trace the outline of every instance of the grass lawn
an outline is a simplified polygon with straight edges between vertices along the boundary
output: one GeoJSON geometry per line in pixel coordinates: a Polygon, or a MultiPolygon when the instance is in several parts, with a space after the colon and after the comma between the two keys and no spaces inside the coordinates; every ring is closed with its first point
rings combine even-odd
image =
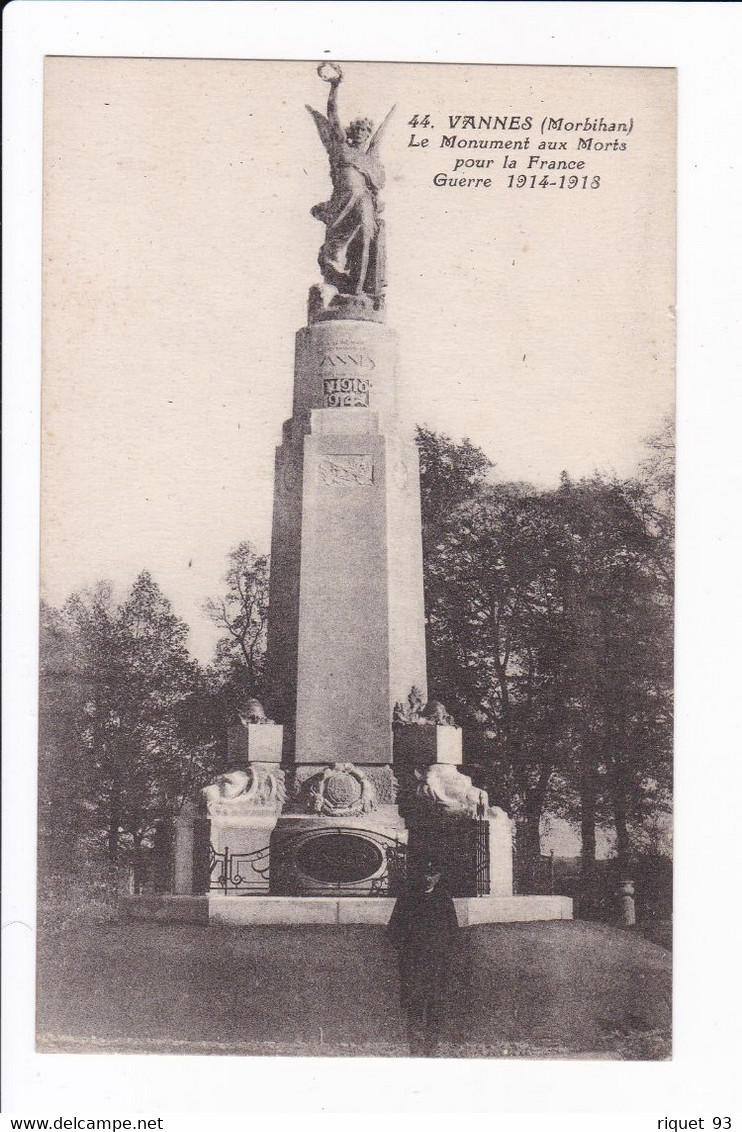
{"type": "MultiPolygon", "coordinates": [[[[110,921],[105,923],[67,925],[63,930],[40,937],[38,959],[37,1045],[40,1051],[351,1056],[406,1056],[404,1020],[399,1007],[396,959],[382,928],[343,926],[237,928],[110,921]]],[[[671,956],[667,950],[632,933],[588,922],[556,922],[485,925],[462,929],[442,1056],[664,1058],[670,1055],[671,956]]]]}

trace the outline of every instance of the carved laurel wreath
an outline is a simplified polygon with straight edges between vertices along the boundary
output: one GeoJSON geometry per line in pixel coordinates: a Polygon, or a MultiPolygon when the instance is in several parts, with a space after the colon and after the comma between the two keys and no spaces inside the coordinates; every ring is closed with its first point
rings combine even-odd
{"type": "Polygon", "coordinates": [[[310,806],[315,812],[328,816],[349,817],[368,812],[376,807],[376,794],[374,786],[368,778],[351,763],[336,763],[325,768],[322,773],[312,780],[310,791],[310,806]]]}

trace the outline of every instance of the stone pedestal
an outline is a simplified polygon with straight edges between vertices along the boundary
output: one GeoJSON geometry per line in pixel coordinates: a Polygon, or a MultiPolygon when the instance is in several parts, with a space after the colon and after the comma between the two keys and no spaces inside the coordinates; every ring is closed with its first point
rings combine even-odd
{"type": "Polygon", "coordinates": [[[420,724],[394,724],[394,765],[401,768],[421,767],[437,763],[460,766],[463,760],[462,747],[462,730],[455,726],[440,726],[420,724]]]}
{"type": "MultiPolygon", "coordinates": [[[[286,798],[285,773],[274,762],[248,763],[245,769],[237,769],[222,775],[202,792],[202,810],[209,825],[209,889],[222,895],[253,895],[268,894],[270,887],[270,838],[286,798]]],[[[281,729],[257,724],[253,730],[273,735],[274,741],[281,741],[276,734],[281,729]]],[[[249,728],[240,728],[240,730],[247,734],[249,728]]]]}
{"type": "MultiPolygon", "coordinates": [[[[487,801],[457,769],[462,761],[461,731],[444,712],[427,716],[419,468],[416,445],[398,430],[395,395],[396,339],[374,307],[374,319],[339,318],[353,303],[335,303],[331,319],[316,297],[309,314],[314,321],[297,335],[293,411],[276,454],[268,645],[269,713],[284,723],[283,764],[291,773],[291,796],[271,836],[271,892],[277,896],[377,895],[395,882],[394,870],[407,842],[406,817],[417,851],[428,852],[439,824],[455,834],[450,852],[459,859],[475,851],[476,817],[487,801]],[[402,807],[398,810],[392,762],[402,784],[402,807]],[[420,724],[402,723],[395,712],[399,707],[420,724]]],[[[493,870],[497,892],[506,890],[507,863],[493,870]]],[[[500,824],[489,840],[505,855],[500,824]]]]}
{"type": "Polygon", "coordinates": [[[490,806],[486,792],[475,787],[470,779],[454,763],[422,761],[437,750],[448,756],[453,745],[448,733],[460,731],[452,727],[427,727],[423,725],[397,725],[395,738],[404,734],[401,746],[405,759],[416,750],[422,755],[417,762],[405,761],[394,764],[400,783],[399,804],[409,831],[409,871],[413,873],[423,867],[428,859],[434,861],[446,875],[446,880],[457,896],[511,896],[513,888],[513,860],[512,823],[502,809],[490,806]],[[427,737],[415,741],[414,730],[427,737]]]}
{"type": "Polygon", "coordinates": [[[196,807],[192,801],[187,801],[174,821],[174,832],[173,849],[174,893],[178,895],[191,895],[194,891],[194,854],[195,848],[194,827],[196,819],[196,807]]]}
{"type": "Polygon", "coordinates": [[[619,916],[619,923],[623,926],[628,927],[632,927],[636,924],[635,893],[634,882],[628,878],[620,882],[618,890],[619,916]]]}
{"type": "Polygon", "coordinates": [[[207,814],[198,808],[193,801],[188,801],[174,820],[173,859],[174,894],[181,896],[186,896],[208,892],[209,886],[209,854],[210,824],[207,814]]]}
{"type": "Polygon", "coordinates": [[[380,322],[338,320],[314,324],[297,335],[294,414],[286,426],[276,462],[268,650],[271,688],[270,713],[285,723],[284,757],[301,765],[351,761],[359,765],[392,764],[392,718],[394,703],[405,698],[414,684],[424,690],[426,679],[418,455],[413,441],[398,434],[394,384],[396,345],[393,333],[380,322]]]}
{"type": "Polygon", "coordinates": [[[277,822],[271,841],[271,892],[276,895],[335,897],[396,895],[404,880],[404,861],[407,832],[395,803],[395,783],[390,767],[358,767],[348,763],[337,763],[332,765],[297,768],[292,799],[277,822]]]}
{"type": "Polygon", "coordinates": [[[210,819],[210,837],[211,847],[216,860],[211,876],[211,887],[221,884],[223,895],[267,895],[270,890],[270,839],[278,818],[278,812],[262,813],[256,810],[248,814],[239,814],[232,816],[221,815],[210,819]]]}
{"type": "Polygon", "coordinates": [[[270,722],[261,724],[248,724],[233,726],[228,729],[227,743],[228,757],[230,765],[237,766],[248,763],[280,764],[282,758],[283,740],[283,726],[270,722]]]}
{"type": "Polygon", "coordinates": [[[511,897],[513,893],[513,822],[503,810],[496,807],[490,807],[487,812],[487,818],[489,829],[489,848],[490,852],[489,871],[489,894],[494,897],[511,897]]]}

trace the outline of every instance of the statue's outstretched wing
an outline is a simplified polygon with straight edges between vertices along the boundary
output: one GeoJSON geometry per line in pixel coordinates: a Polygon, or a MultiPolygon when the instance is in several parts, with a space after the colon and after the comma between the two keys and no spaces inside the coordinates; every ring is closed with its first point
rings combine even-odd
{"type": "Polygon", "coordinates": [[[316,125],[323,145],[329,154],[333,152],[334,140],[333,131],[329,120],[323,115],[307,104],[306,108],[312,116],[316,125]]]}
{"type": "Polygon", "coordinates": [[[383,134],[390,119],[396,107],[396,103],[390,110],[372,137],[369,143],[367,152],[373,152],[377,148],[381,141],[383,134]]]}

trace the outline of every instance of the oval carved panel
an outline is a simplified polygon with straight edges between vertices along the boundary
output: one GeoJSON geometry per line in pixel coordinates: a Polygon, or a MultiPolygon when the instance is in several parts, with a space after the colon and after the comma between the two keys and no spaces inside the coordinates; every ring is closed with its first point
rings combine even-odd
{"type": "Polygon", "coordinates": [[[377,844],[367,838],[350,834],[327,834],[310,838],[297,850],[296,863],[301,873],[316,881],[334,884],[360,882],[373,876],[383,865],[383,853],[377,844]]]}

